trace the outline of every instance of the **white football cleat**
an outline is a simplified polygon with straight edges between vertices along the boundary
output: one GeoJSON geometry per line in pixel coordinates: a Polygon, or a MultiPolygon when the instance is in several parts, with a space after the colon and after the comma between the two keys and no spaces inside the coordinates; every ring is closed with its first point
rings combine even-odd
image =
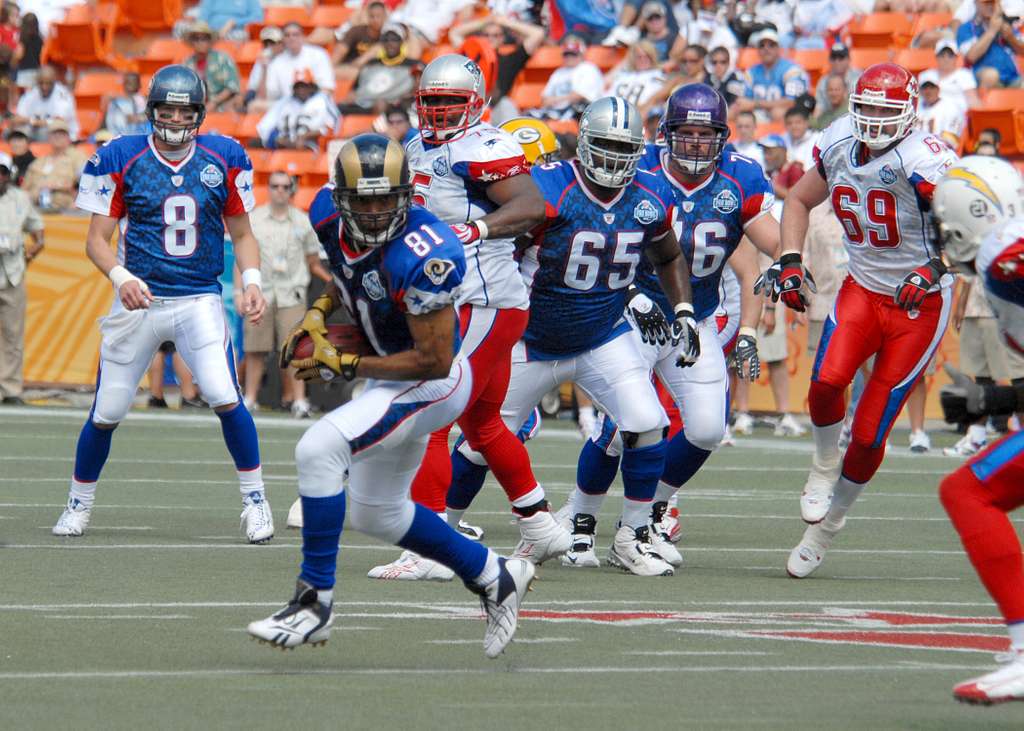
{"type": "Polygon", "coordinates": [[[91,518],[91,509],[87,508],[76,498],[69,497],[66,507],[59,519],[52,529],[52,534],[56,536],[82,536],[89,523],[91,518]]]}
{"type": "Polygon", "coordinates": [[[736,441],[731,428],[727,423],[725,429],[725,430],[722,438],[718,446],[720,447],[729,446],[736,446],[736,441]]]}
{"type": "Polygon", "coordinates": [[[1013,651],[997,656],[996,660],[1004,663],[1002,667],[990,673],[966,681],[956,685],[953,690],[954,697],[957,701],[973,704],[989,705],[1011,701],[1024,701],[1024,651],[1013,651]]]}
{"type": "Polygon", "coordinates": [[[683,562],[683,558],[681,554],[674,544],[668,540],[652,525],[649,532],[650,542],[654,553],[661,557],[666,563],[675,568],[682,566],[683,562]]]}
{"type": "Polygon", "coordinates": [[[572,520],[573,531],[571,548],[561,556],[561,565],[577,568],[600,567],[600,562],[594,550],[594,541],[596,530],[596,518],[591,515],[581,513],[575,515],[572,520]]]}
{"type": "Polygon", "coordinates": [[[944,456],[966,458],[971,457],[977,454],[986,447],[987,442],[984,438],[981,442],[974,441],[969,433],[963,437],[952,447],[947,447],[943,449],[944,456]]]}
{"type": "Polygon", "coordinates": [[[834,465],[820,465],[815,456],[812,460],[812,465],[800,499],[802,520],[810,524],[820,523],[827,514],[830,507],[834,488],[840,477],[842,464],[841,460],[837,460],[834,465]]]}
{"type": "Polygon", "coordinates": [[[484,587],[478,587],[467,584],[469,589],[480,596],[481,605],[487,622],[484,639],[484,648],[486,657],[494,659],[501,654],[512,639],[516,630],[519,610],[521,604],[535,575],[534,565],[529,560],[514,558],[499,558],[499,577],[484,587]]]}
{"type": "Polygon", "coordinates": [[[736,413],[736,415],[732,429],[734,434],[739,435],[748,435],[752,434],[754,426],[754,420],[749,413],[743,412],[736,413]]]}
{"type": "Polygon", "coordinates": [[[919,454],[928,452],[931,448],[930,438],[926,432],[922,430],[916,430],[911,432],[909,439],[909,449],[911,453],[919,454]]]}
{"type": "Polygon", "coordinates": [[[247,631],[256,640],[285,649],[293,649],[303,643],[321,647],[329,640],[330,629],[333,619],[332,607],[319,603],[316,589],[299,579],[293,598],[285,608],[265,619],[253,622],[248,625],[247,631]]]}
{"type": "Polygon", "coordinates": [[[274,528],[273,519],[268,500],[263,492],[255,491],[249,493],[243,500],[243,510],[240,517],[240,527],[244,532],[250,544],[264,543],[270,541],[274,534],[274,528]]]}
{"type": "Polygon", "coordinates": [[[649,528],[645,526],[635,529],[623,525],[617,531],[612,545],[608,553],[608,563],[639,576],[670,576],[674,574],[674,568],[662,558],[656,554],[650,541],[649,528]]]}
{"type": "Polygon", "coordinates": [[[301,498],[297,498],[290,507],[286,522],[286,528],[294,528],[301,529],[303,526],[303,515],[301,498]]]}
{"type": "Polygon", "coordinates": [[[572,535],[564,526],[559,524],[548,510],[541,510],[528,517],[519,517],[517,521],[522,538],[511,555],[515,558],[525,559],[538,566],[545,561],[568,551],[572,545],[572,535]]]}
{"type": "Polygon", "coordinates": [[[842,528],[845,523],[845,517],[842,522],[837,525],[827,520],[808,526],[800,543],[792,550],[787,562],[787,573],[794,578],[805,578],[814,572],[821,564],[835,536],[842,528]]]}
{"type": "Polygon", "coordinates": [[[454,577],[454,572],[447,567],[437,562],[419,555],[414,552],[406,550],[401,554],[399,558],[391,563],[374,567],[368,572],[367,577],[373,579],[392,580],[451,581],[454,577]]]}
{"type": "Polygon", "coordinates": [[[465,521],[460,519],[457,524],[456,529],[458,532],[471,540],[480,541],[484,538],[484,530],[480,527],[472,525],[465,521]]]}
{"type": "Polygon", "coordinates": [[[652,507],[652,531],[658,533],[663,540],[672,543],[678,543],[681,538],[681,527],[678,517],[678,509],[674,507],[669,507],[669,503],[659,501],[654,503],[652,507]]]}
{"type": "Polygon", "coordinates": [[[774,432],[774,436],[797,437],[802,436],[806,434],[806,428],[796,421],[792,414],[786,413],[779,420],[775,425],[774,432]]]}
{"type": "Polygon", "coordinates": [[[303,398],[304,399],[297,399],[292,402],[290,409],[293,418],[298,419],[307,419],[312,417],[313,413],[313,407],[307,399],[303,398]]]}

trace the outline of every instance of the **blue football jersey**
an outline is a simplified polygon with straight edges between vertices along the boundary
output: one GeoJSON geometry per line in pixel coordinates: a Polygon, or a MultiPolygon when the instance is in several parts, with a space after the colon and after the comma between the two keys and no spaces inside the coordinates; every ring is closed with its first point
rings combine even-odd
{"type": "Polygon", "coordinates": [[[215,135],[199,135],[189,156],[176,163],[164,159],[155,149],[148,135],[117,137],[99,149],[86,163],[80,180],[76,206],[86,211],[120,219],[118,261],[147,284],[154,297],[178,297],[220,292],[218,278],[224,267],[224,217],[245,214],[254,207],[251,163],[244,149],[232,138],[215,135]]]}
{"type": "Polygon", "coordinates": [[[765,100],[772,101],[784,98],[795,98],[809,91],[810,84],[809,77],[802,67],[786,58],[780,58],[770,69],[761,64],[754,65],[748,72],[746,82],[745,97],[757,100],[765,100]]]}
{"type": "MultiPolygon", "coordinates": [[[[454,304],[466,269],[463,246],[450,227],[424,208],[414,205],[410,209],[405,229],[387,244],[357,252],[346,244],[340,214],[332,199],[333,184],[328,183],[318,192],[310,209],[310,220],[327,254],[334,281],[354,322],[358,323],[378,354],[384,356],[412,349],[415,345],[406,320],[406,314],[419,315],[454,304]]],[[[453,355],[461,343],[456,322],[453,355]]]]}
{"type": "Polygon", "coordinates": [[[529,322],[524,338],[530,360],[550,360],[568,357],[596,348],[629,328],[623,317],[626,288],[633,282],[647,245],[670,234],[672,192],[662,177],[639,170],[633,183],[623,189],[611,202],[604,203],[590,195],[574,162],[564,161],[534,167],[530,172],[546,201],[547,219],[534,234],[534,244],[524,255],[521,268],[531,289],[529,322]]]}
{"type": "MultiPolygon", "coordinates": [[[[693,304],[697,321],[713,315],[719,304],[719,284],[725,263],[739,244],[747,225],[770,212],[774,202],[773,187],[758,163],[735,152],[724,152],[715,172],[704,182],[690,191],[665,169],[667,148],[648,145],[641,163],[668,183],[673,193],[674,203],[673,228],[690,268],[693,304]]],[[[637,276],[637,286],[660,305],[669,319],[674,316],[653,269],[645,260],[637,276]]]]}

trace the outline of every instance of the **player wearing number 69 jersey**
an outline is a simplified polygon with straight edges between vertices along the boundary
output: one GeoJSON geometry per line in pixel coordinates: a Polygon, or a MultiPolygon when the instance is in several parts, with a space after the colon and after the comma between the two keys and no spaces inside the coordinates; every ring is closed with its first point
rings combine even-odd
{"type": "Polygon", "coordinates": [[[52,533],[65,536],[81,536],[89,522],[97,480],[108,455],[113,431],[129,410],[140,380],[161,342],[173,341],[193,375],[202,394],[220,418],[225,441],[235,463],[243,497],[242,519],[249,542],[265,542],[273,535],[273,523],[264,492],[256,430],[251,416],[240,400],[218,281],[223,270],[225,223],[233,242],[244,285],[243,306],[254,322],[258,322],[266,305],[261,294],[258,247],[247,216],[254,205],[251,164],[243,148],[233,138],[197,134],[205,115],[206,92],[203,80],[188,67],[172,65],[158,70],[150,85],[146,110],[154,133],[115,138],[90,158],[81,177],[77,206],[92,214],[85,248],[91,260],[114,284],[116,297],[110,313],[101,323],[102,340],[95,402],[79,438],[69,502],[52,533]],[[120,233],[116,258],[108,243],[116,228],[120,233]]]}
{"type": "Polygon", "coordinates": [[[792,307],[803,310],[801,254],[810,208],[829,200],[844,229],[844,243],[849,255],[849,272],[824,327],[814,364],[808,399],[816,450],[801,500],[802,518],[810,524],[800,544],[791,552],[787,568],[794,577],[806,577],[819,566],[835,535],[844,526],[846,513],[882,461],[887,436],[904,403],[938,347],[949,319],[951,282],[934,241],[930,210],[933,189],[957,158],[940,139],[914,129],[918,92],[916,79],[899,65],[884,63],[866,69],[850,98],[850,114],[827,127],[814,151],[816,163],[788,193],[782,220],[783,257],[767,273],[770,290],[792,307]],[[844,457],[837,446],[846,410],[844,393],[859,367],[874,354],[876,362],[854,415],[851,441],[844,457]]]}

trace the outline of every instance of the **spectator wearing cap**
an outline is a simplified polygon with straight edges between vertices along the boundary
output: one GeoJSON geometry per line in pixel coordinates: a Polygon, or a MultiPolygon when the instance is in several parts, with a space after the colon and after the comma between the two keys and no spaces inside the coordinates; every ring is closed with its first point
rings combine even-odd
{"type": "Polygon", "coordinates": [[[940,138],[955,151],[959,150],[966,120],[964,109],[957,103],[941,96],[937,70],[925,70],[918,78],[920,93],[920,98],[915,126],[940,138]]]}
{"type": "Polygon", "coordinates": [[[186,42],[193,50],[193,54],[184,61],[185,65],[195,70],[206,83],[208,100],[207,107],[209,111],[225,111],[234,97],[239,94],[241,86],[238,69],[233,59],[225,53],[212,48],[215,32],[204,20],[198,20],[188,27],[185,38],[186,42]]]}
{"type": "Polygon", "coordinates": [[[584,59],[586,44],[577,36],[570,34],[563,37],[561,44],[563,64],[552,73],[542,91],[541,108],[534,113],[541,118],[571,119],[588,104],[598,98],[602,93],[604,86],[602,74],[596,65],[584,59]]]}
{"type": "Polygon", "coordinates": [[[775,30],[765,29],[751,35],[751,44],[757,48],[761,61],[748,71],[745,97],[737,102],[738,109],[755,111],[760,121],[781,120],[788,109],[793,106],[795,99],[809,90],[809,79],[805,70],[795,63],[781,56],[779,35],[775,30]]]}
{"type": "Polygon", "coordinates": [[[5,153],[0,152],[0,404],[13,405],[23,404],[23,355],[26,301],[24,278],[26,266],[40,253],[44,246],[43,221],[25,192],[11,185],[12,159],[5,153]],[[26,232],[33,242],[29,246],[25,245],[26,232]]]}
{"type": "Polygon", "coordinates": [[[613,40],[619,40],[622,45],[630,45],[639,37],[638,33],[641,29],[642,16],[644,7],[653,4],[660,6],[668,29],[672,34],[678,35],[680,31],[679,22],[673,11],[672,3],[667,0],[625,0],[619,15],[618,24],[609,32],[609,38],[613,40]]]}
{"type": "Polygon", "coordinates": [[[848,4],[843,0],[801,0],[794,4],[793,17],[793,32],[794,38],[793,47],[797,49],[822,49],[826,47],[825,42],[826,37],[834,36],[852,19],[854,14],[848,4]]]}
{"type": "Polygon", "coordinates": [[[282,28],[283,42],[283,50],[270,63],[267,69],[266,97],[271,103],[291,94],[293,84],[297,74],[307,69],[311,71],[318,88],[325,93],[332,94],[335,87],[336,81],[331,59],[324,48],[306,43],[302,27],[297,23],[288,23],[282,28]]]}
{"type": "Polygon", "coordinates": [[[745,111],[736,114],[733,124],[735,131],[735,136],[730,140],[725,149],[735,152],[755,161],[764,169],[765,164],[763,150],[756,139],[757,121],[753,112],[745,111]]]}
{"type": "Polygon", "coordinates": [[[198,18],[202,20],[221,37],[240,41],[249,39],[246,25],[262,23],[264,14],[260,0],[201,0],[198,10],[198,18]]]}
{"type": "Polygon", "coordinates": [[[640,9],[639,26],[641,33],[641,39],[651,43],[657,52],[657,62],[662,63],[670,61],[677,62],[681,58],[686,45],[685,39],[680,36],[677,29],[672,29],[668,23],[668,13],[661,0],[647,0],[640,9]]]}
{"type": "Polygon", "coordinates": [[[642,40],[631,46],[623,62],[606,75],[605,94],[622,97],[641,109],[646,109],[648,102],[665,83],[665,75],[657,65],[657,53],[652,43],[642,40]]]}
{"type": "Polygon", "coordinates": [[[63,119],[54,119],[49,122],[47,142],[51,145],[51,152],[34,160],[27,171],[21,187],[41,210],[55,212],[66,212],[72,210],[81,172],[86,160],[82,154],[72,146],[68,125],[63,119]]]}
{"type": "Polygon", "coordinates": [[[336,132],[339,119],[338,109],[332,99],[319,90],[311,71],[307,69],[298,72],[292,87],[292,94],[274,103],[257,125],[257,132],[264,147],[271,149],[303,149],[318,150],[318,138],[336,132]]]}
{"type": "Polygon", "coordinates": [[[122,77],[123,92],[119,95],[113,94],[107,96],[101,105],[105,110],[101,128],[113,135],[146,134],[149,130],[149,125],[146,114],[146,99],[140,92],[141,81],[138,72],[129,71],[124,73],[122,77]]]}
{"type": "Polygon", "coordinates": [[[794,107],[786,112],[784,119],[786,132],[783,136],[787,146],[787,155],[788,159],[799,163],[804,171],[814,165],[813,151],[821,135],[816,131],[810,129],[808,114],[804,108],[794,107]]]}
{"type": "Polygon", "coordinates": [[[9,131],[6,137],[9,146],[12,160],[11,173],[12,182],[17,186],[21,186],[26,173],[30,165],[36,158],[30,147],[29,139],[23,131],[15,128],[9,131]]]}
{"type": "Polygon", "coordinates": [[[732,57],[729,49],[724,46],[718,46],[711,49],[706,62],[708,67],[707,83],[718,91],[726,101],[731,111],[736,100],[745,94],[745,83],[732,64],[732,57]]]}
{"type": "Polygon", "coordinates": [[[380,47],[375,58],[364,66],[357,77],[352,96],[354,104],[343,106],[347,111],[382,113],[390,104],[410,104],[415,91],[415,79],[421,67],[420,61],[408,56],[406,43],[409,36],[408,30],[401,24],[388,22],[382,30],[380,47]]]}
{"type": "Polygon", "coordinates": [[[458,49],[470,35],[479,35],[495,49],[497,56],[497,78],[493,89],[487,89],[491,99],[492,123],[498,124],[520,113],[508,96],[515,79],[534,53],[546,39],[547,31],[542,27],[526,21],[497,14],[493,14],[486,17],[470,21],[451,28],[448,33],[450,42],[458,49]]]}
{"type": "Polygon", "coordinates": [[[960,105],[965,110],[977,107],[980,103],[977,90],[977,82],[973,73],[959,64],[959,56],[956,43],[949,39],[942,39],[935,45],[936,63],[936,70],[938,74],[938,84],[942,98],[952,101],[960,105]]]}
{"type": "Polygon", "coordinates": [[[812,127],[817,130],[824,130],[837,119],[848,113],[849,91],[845,78],[839,74],[830,74],[823,78],[825,85],[825,98],[828,104],[824,107],[820,107],[818,112],[812,117],[812,127]]]}
{"type": "Polygon", "coordinates": [[[962,24],[957,31],[956,39],[960,53],[964,56],[965,63],[972,67],[980,88],[1019,86],[1021,77],[1015,62],[1015,55],[1024,52],[1024,42],[1004,16],[997,0],[977,0],[975,14],[971,22],[962,24]]]}
{"type": "Polygon", "coordinates": [[[283,50],[283,34],[280,28],[273,26],[267,26],[261,29],[259,38],[263,49],[251,69],[247,82],[245,95],[240,101],[240,111],[256,113],[266,111],[272,103],[267,100],[267,72],[270,64],[283,50]]]}
{"type": "Polygon", "coordinates": [[[764,160],[764,169],[773,186],[778,210],[772,212],[780,214],[775,217],[780,219],[782,203],[789,191],[803,175],[805,168],[798,162],[788,160],[788,150],[786,140],[782,135],[770,134],[761,138],[758,143],[762,149],[764,160]]]}
{"type": "Polygon", "coordinates": [[[35,86],[22,96],[18,102],[15,113],[10,121],[10,126],[23,128],[32,141],[44,141],[48,135],[47,125],[50,119],[64,119],[74,138],[78,137],[77,111],[74,97],[67,87],[57,81],[57,71],[51,66],[43,66],[39,71],[35,86]]]}
{"type": "MultiPolygon", "coordinates": [[[[834,111],[834,105],[829,99],[826,87],[828,77],[837,75],[843,78],[846,91],[854,88],[862,72],[851,67],[849,48],[843,43],[837,42],[832,45],[829,52],[829,68],[818,82],[815,91],[816,111],[818,115],[829,114],[834,111]]],[[[844,101],[841,115],[847,113],[846,102],[844,101]]]]}

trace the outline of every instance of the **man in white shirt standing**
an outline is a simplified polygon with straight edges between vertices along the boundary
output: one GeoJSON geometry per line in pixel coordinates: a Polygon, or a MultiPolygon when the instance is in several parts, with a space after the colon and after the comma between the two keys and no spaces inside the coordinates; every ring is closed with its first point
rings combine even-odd
{"type": "Polygon", "coordinates": [[[310,71],[320,90],[327,92],[330,97],[335,87],[335,76],[329,55],[324,48],[306,43],[301,26],[296,23],[289,23],[282,29],[284,50],[272,60],[266,71],[267,79],[266,91],[267,99],[272,102],[290,95],[296,74],[306,69],[310,71]]]}
{"type": "Polygon", "coordinates": [[[545,87],[542,92],[542,109],[536,111],[536,115],[542,118],[567,119],[573,118],[577,107],[581,108],[601,96],[604,84],[602,75],[598,67],[592,63],[584,60],[586,45],[580,37],[568,33],[561,41],[563,64],[551,74],[545,87]]]}
{"type": "Polygon", "coordinates": [[[57,81],[57,71],[51,66],[44,66],[39,71],[36,85],[21,97],[17,105],[15,114],[10,123],[11,128],[22,128],[33,141],[46,141],[48,134],[48,121],[56,118],[63,119],[68,125],[72,141],[78,140],[79,130],[74,96],[67,87],[57,81]]]}
{"type": "Polygon", "coordinates": [[[966,120],[965,111],[959,104],[942,96],[939,84],[938,71],[928,70],[921,73],[919,77],[920,98],[916,126],[940,138],[955,151],[959,149],[966,120]]]}

